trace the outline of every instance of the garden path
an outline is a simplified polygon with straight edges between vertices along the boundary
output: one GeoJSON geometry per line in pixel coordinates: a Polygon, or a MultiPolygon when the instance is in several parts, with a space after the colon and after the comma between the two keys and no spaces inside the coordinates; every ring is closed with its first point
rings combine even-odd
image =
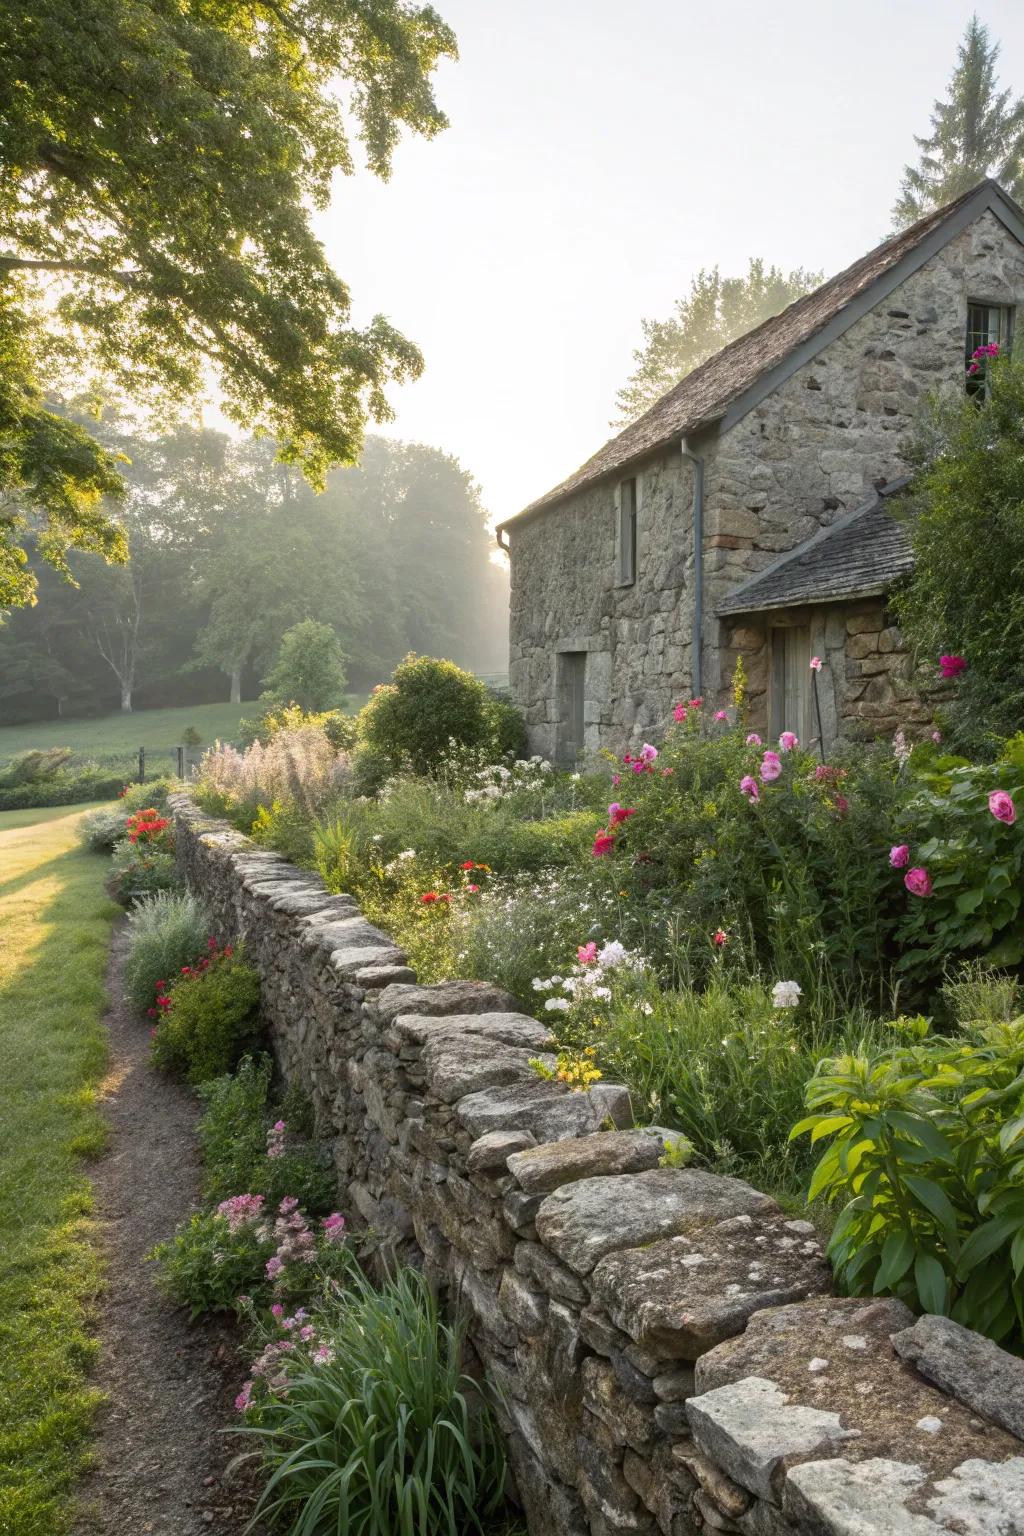
{"type": "Polygon", "coordinates": [[[190,1091],[151,1068],[148,1031],[124,1000],[121,981],[126,937],[123,923],[115,933],[107,979],[110,1004],[105,1020],[110,1040],[110,1067],[103,1089],[103,1108],[110,1127],[109,1150],[91,1171],[99,1236],[108,1280],[100,1299],[100,1349],[93,1381],[106,1399],[98,1414],[94,1467],[81,1483],[75,1536],[184,1536],[241,1530],[252,1510],[243,1475],[226,1476],[226,1467],[240,1446],[222,1431],[233,1417],[232,1396],[242,1372],[228,1328],[188,1324],[185,1314],[172,1308],[157,1291],[147,1253],[199,1204],[200,1171],[195,1130],[200,1108],[190,1091]]]}

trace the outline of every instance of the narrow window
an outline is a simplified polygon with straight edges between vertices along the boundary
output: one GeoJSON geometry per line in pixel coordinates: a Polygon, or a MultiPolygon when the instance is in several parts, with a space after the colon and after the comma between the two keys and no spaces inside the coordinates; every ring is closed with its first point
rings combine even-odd
{"type": "Polygon", "coordinates": [[[983,351],[978,355],[979,349],[994,347],[1001,352],[1009,351],[1012,345],[1013,310],[1009,307],[969,301],[968,306],[965,352],[966,387],[968,395],[977,395],[983,398],[986,392],[986,380],[988,355],[983,351]]]}
{"type": "Polygon", "coordinates": [[[636,579],[637,525],[637,479],[631,478],[621,482],[619,487],[618,556],[618,585],[633,585],[636,579]]]}
{"type": "Polygon", "coordinates": [[[792,731],[805,743],[812,738],[811,719],[810,634],[808,626],[775,627],[771,633],[772,668],[769,724],[773,744],[784,730],[792,731]]]}
{"type": "Polygon", "coordinates": [[[557,756],[562,763],[575,763],[582,755],[584,748],[584,714],[586,667],[586,652],[561,652],[558,657],[558,719],[557,756]]]}

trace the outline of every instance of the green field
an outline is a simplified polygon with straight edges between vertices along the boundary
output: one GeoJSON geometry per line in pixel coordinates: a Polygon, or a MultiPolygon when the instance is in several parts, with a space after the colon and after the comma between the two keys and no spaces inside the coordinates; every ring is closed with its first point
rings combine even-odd
{"type": "MultiPolygon", "coordinates": [[[[170,767],[170,757],[190,725],[202,738],[202,750],[218,740],[229,741],[236,739],[240,718],[257,716],[260,707],[253,701],[239,705],[218,703],[149,710],[87,719],[61,719],[0,727],[0,762],[28,750],[52,747],[69,747],[80,759],[89,759],[106,766],[128,766],[140,747],[145,745],[153,773],[170,767]],[[162,753],[169,760],[163,765],[157,759],[162,753]]],[[[366,702],[366,695],[350,696],[347,707],[355,712],[366,702]]]]}
{"type": "Polygon", "coordinates": [[[87,1378],[94,1347],[90,1319],[100,1278],[90,1225],[90,1191],[84,1163],[104,1148],[105,1128],[96,1104],[97,1088],[105,1069],[104,984],[110,926],[117,910],[103,891],[109,862],[79,847],[80,808],[0,813],[0,1063],[4,1069],[3,1135],[0,1139],[0,1530],[7,1536],[61,1536],[70,1522],[70,1491],[85,1459],[96,1395],[87,1378]]]}

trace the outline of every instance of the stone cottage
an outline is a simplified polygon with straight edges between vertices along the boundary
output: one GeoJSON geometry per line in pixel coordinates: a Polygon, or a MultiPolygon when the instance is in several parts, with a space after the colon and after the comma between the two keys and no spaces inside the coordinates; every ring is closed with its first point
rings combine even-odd
{"type": "Polygon", "coordinates": [[[525,712],[533,749],[566,761],[604,746],[618,751],[663,727],[674,702],[695,693],[724,704],[737,654],[748,670],[752,723],[776,736],[784,726],[809,741],[819,736],[809,661],[819,655],[818,692],[824,745],[844,737],[890,734],[901,722],[928,717],[903,672],[900,637],[887,612],[886,593],[911,567],[907,528],[891,516],[886,504],[907,479],[906,444],[922,399],[936,389],[984,388],[983,374],[967,375],[970,356],[981,343],[1011,344],[1015,307],[1024,300],[1024,212],[994,181],[987,182],[888,241],[698,367],[566,480],[497,529],[511,562],[510,676],[513,695],[525,712]]]}

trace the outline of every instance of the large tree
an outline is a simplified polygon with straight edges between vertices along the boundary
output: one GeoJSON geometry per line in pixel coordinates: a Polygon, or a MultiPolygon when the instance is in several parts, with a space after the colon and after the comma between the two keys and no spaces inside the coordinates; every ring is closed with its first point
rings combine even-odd
{"type": "Polygon", "coordinates": [[[934,101],[930,135],[914,137],[920,153],[918,166],[906,166],[893,214],[897,228],[902,228],[960,196],[987,176],[995,176],[1018,201],[1024,196],[1024,98],[1013,99],[1011,90],[998,91],[996,65],[1001,45],[990,40],[989,30],[973,15],[957,50],[957,61],[945,99],[934,101]]]}
{"type": "Polygon", "coordinates": [[[0,608],[31,601],[36,581],[25,559],[25,537],[33,532],[40,557],[59,564],[75,546],[123,560],[125,542],[100,501],[121,488],[117,462],[87,431],[47,409],[44,397],[68,377],[97,379],[165,409],[201,395],[212,367],[229,418],[275,436],[281,454],[319,484],[330,466],[356,458],[366,421],[389,415],[384,385],[419,373],[419,351],[381,316],[362,329],[352,324],[349,292],[311,230],[310,209],[327,205],[333,174],[353,170],[352,137],[360,137],[370,169],[385,178],[402,127],[430,136],[446,124],[429,82],[441,56],[455,56],[455,37],[432,8],[398,0],[32,0],[0,1],[0,608]]]}
{"type": "Polygon", "coordinates": [[[726,344],[749,331],[822,283],[822,274],[799,269],[786,273],[774,265],[766,267],[762,259],[751,258],[745,276],[723,279],[717,266],[697,273],[686,296],[677,301],[673,314],[667,320],[642,320],[644,345],[634,352],[635,369],[616,397],[620,415],[617,425],[624,425],[640,416],[680,380],[726,344]]]}

